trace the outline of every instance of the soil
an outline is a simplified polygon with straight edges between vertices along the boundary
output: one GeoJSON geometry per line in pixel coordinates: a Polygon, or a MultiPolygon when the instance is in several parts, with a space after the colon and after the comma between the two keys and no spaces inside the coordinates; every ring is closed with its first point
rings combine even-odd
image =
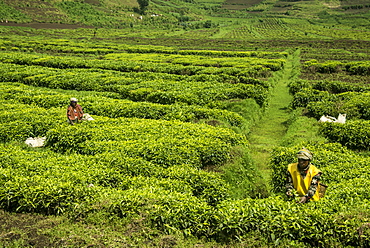
{"type": "Polygon", "coordinates": [[[39,228],[49,228],[54,224],[49,222],[45,222],[47,218],[39,215],[25,214],[18,214],[10,213],[0,210],[0,216],[5,218],[0,218],[0,242],[8,242],[10,243],[20,239],[26,240],[24,245],[35,247],[52,247],[49,238],[45,235],[38,232],[39,228]]]}

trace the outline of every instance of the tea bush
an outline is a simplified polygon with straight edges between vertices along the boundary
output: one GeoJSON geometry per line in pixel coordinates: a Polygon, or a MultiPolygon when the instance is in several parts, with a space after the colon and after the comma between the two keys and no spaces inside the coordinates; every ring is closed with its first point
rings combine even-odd
{"type": "Polygon", "coordinates": [[[136,101],[147,101],[157,103],[166,104],[181,103],[197,105],[204,105],[212,101],[219,100],[227,100],[235,98],[245,99],[246,98],[254,98],[258,104],[262,106],[266,103],[268,90],[264,86],[258,85],[238,83],[234,84],[218,82],[192,82],[155,80],[143,81],[143,78],[139,79],[126,78],[121,75],[115,77],[113,71],[97,71],[93,69],[56,69],[31,66],[24,66],[8,64],[2,64],[0,80],[8,82],[20,82],[32,86],[84,91],[113,92],[121,95],[121,97],[136,101]]]}
{"type": "Polygon", "coordinates": [[[344,124],[336,123],[322,123],[320,131],[322,135],[329,139],[329,140],[333,142],[337,142],[349,148],[357,150],[369,150],[370,140],[370,121],[359,120],[355,121],[348,121],[344,124]]]}
{"type": "Polygon", "coordinates": [[[113,119],[100,117],[93,122],[87,122],[77,126],[65,127],[61,127],[50,130],[47,134],[46,145],[56,151],[61,152],[75,152],[83,154],[96,154],[104,152],[115,152],[119,154],[128,154],[135,157],[142,157],[149,161],[154,161],[158,164],[162,164],[165,167],[176,164],[191,164],[198,167],[202,167],[211,164],[216,165],[221,164],[227,160],[232,146],[241,145],[245,145],[246,141],[244,137],[235,133],[229,129],[217,128],[207,125],[193,124],[181,122],[170,121],[161,121],[138,119],[127,119],[121,118],[113,119]]]}
{"type": "Polygon", "coordinates": [[[111,99],[119,97],[113,93],[103,92],[75,92],[63,93],[48,89],[42,89],[14,83],[0,83],[1,99],[30,105],[34,104],[40,107],[46,108],[61,107],[65,108],[69,103],[69,99],[72,95],[78,98],[83,106],[83,109],[86,113],[114,118],[119,117],[133,117],[149,119],[154,119],[177,120],[189,122],[193,122],[202,119],[218,120],[221,122],[225,122],[232,126],[236,126],[240,127],[247,124],[240,115],[226,110],[205,108],[206,107],[183,105],[164,105],[145,102],[134,102],[129,100],[117,99],[111,99]]]}

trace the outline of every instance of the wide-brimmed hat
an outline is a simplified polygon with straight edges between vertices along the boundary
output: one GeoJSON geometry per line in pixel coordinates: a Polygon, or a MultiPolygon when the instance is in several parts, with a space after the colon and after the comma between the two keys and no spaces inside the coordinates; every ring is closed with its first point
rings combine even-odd
{"type": "Polygon", "coordinates": [[[76,98],[71,98],[70,101],[73,102],[78,102],[78,99],[76,98]]]}

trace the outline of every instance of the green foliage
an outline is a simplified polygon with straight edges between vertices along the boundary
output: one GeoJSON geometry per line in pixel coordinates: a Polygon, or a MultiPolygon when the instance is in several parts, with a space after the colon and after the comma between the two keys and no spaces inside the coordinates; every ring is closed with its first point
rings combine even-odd
{"type": "MultiPolygon", "coordinates": [[[[214,19],[204,24],[218,25],[219,30],[229,29],[226,39],[211,41],[200,37],[218,36],[214,30],[189,41],[183,38],[195,35],[184,30],[175,30],[178,20],[151,19],[131,26],[129,30],[98,30],[97,35],[106,41],[92,38],[92,29],[66,30],[1,29],[2,34],[16,32],[27,35],[27,39],[16,36],[0,41],[1,49],[9,51],[1,54],[1,80],[8,83],[0,83],[1,113],[0,135],[2,142],[0,156],[0,207],[9,211],[60,214],[88,223],[93,215],[102,222],[119,219],[133,225],[138,218],[149,227],[166,233],[212,239],[234,245],[235,240],[246,240],[254,235],[261,242],[258,246],[369,247],[369,199],[367,183],[370,174],[365,169],[370,160],[337,144],[317,143],[316,138],[310,143],[297,144],[297,135],[293,129],[299,125],[316,130],[315,120],[300,116],[291,120],[292,141],[281,140],[287,147],[278,147],[271,154],[272,184],[277,192],[266,199],[249,199],[268,195],[258,172],[249,158],[244,131],[245,119],[251,126],[268,102],[268,98],[274,85],[267,79],[285,67],[287,52],[304,47],[304,73],[310,72],[318,80],[295,80],[290,85],[294,100],[291,106],[316,117],[327,114],[347,113],[347,117],[369,119],[368,87],[362,84],[368,75],[367,62],[358,60],[367,58],[366,42],[346,41],[368,36],[368,32],[360,32],[342,25],[327,27],[324,21],[335,20],[330,9],[319,21],[311,17],[309,22],[303,19],[254,17],[246,13],[216,11],[214,3],[206,3],[208,10],[216,15],[247,16],[236,23],[214,19]],[[296,161],[294,155],[303,145],[316,153],[314,162],[323,172],[323,182],[329,185],[325,198],[315,203],[299,205],[277,196],[284,191],[284,176],[287,164],[296,161]],[[65,123],[65,104],[71,95],[79,97],[86,112],[94,114],[95,122],[87,122],[72,127],[65,123]],[[48,137],[47,147],[36,149],[15,142],[35,135],[48,137]],[[310,61],[310,56],[327,59],[327,47],[341,48],[330,52],[334,61],[310,61]],[[45,33],[57,37],[72,37],[76,41],[44,38],[45,33]],[[316,37],[327,39],[337,37],[343,40],[323,42],[310,39],[316,37]],[[152,46],[121,45],[117,43],[148,43],[152,46]],[[154,47],[158,44],[175,45],[182,48],[154,47]],[[45,53],[41,55],[23,53],[26,51],[36,51],[45,53]],[[149,30],[159,24],[165,31],[149,30]],[[175,34],[183,39],[167,38],[175,34]],[[338,79],[345,74],[349,80],[338,79]],[[259,51],[266,49],[279,52],[259,51]],[[221,47],[223,51],[213,51],[221,47]]],[[[348,121],[349,130],[343,130],[344,126],[326,125],[331,140],[340,140],[356,149],[363,149],[368,143],[367,121],[348,121]]],[[[110,15],[101,15],[105,1],[98,7],[75,1],[66,12],[75,20],[100,26],[121,25],[110,15]],[[76,16],[84,8],[86,13],[76,16]]],[[[200,17],[190,9],[179,8],[179,1],[163,1],[170,10],[181,9],[180,15],[192,22],[200,17]]],[[[314,6],[311,1],[288,2],[293,6],[314,6]]],[[[118,20],[123,14],[120,6],[113,10],[118,20]]],[[[303,12],[293,7],[289,14],[303,12]]],[[[206,9],[204,3],[194,3],[201,8],[206,9]]],[[[348,22],[358,25],[354,16],[348,22]]]]}
{"type": "Polygon", "coordinates": [[[334,100],[332,98],[336,97],[335,95],[331,95],[331,94],[325,91],[321,91],[313,89],[307,88],[303,88],[293,96],[293,99],[291,105],[293,108],[306,107],[309,103],[314,102],[319,102],[330,101],[334,100]]]}
{"type": "Polygon", "coordinates": [[[51,109],[47,110],[43,108],[21,104],[8,103],[8,101],[0,100],[1,104],[0,111],[0,138],[1,142],[6,142],[15,140],[19,141],[27,139],[29,137],[38,137],[45,136],[48,130],[59,125],[63,125],[66,121],[60,114],[61,113],[59,109],[51,109]]]}
{"type": "MultiPolygon", "coordinates": [[[[325,174],[324,182],[330,185],[326,197],[317,203],[301,205],[286,201],[279,197],[260,199],[231,200],[214,195],[225,190],[225,186],[217,175],[192,169],[186,166],[174,166],[165,170],[156,168],[152,163],[141,160],[107,154],[93,156],[73,154],[64,156],[50,151],[23,149],[16,146],[3,146],[1,150],[1,182],[6,182],[0,191],[0,203],[3,208],[16,211],[55,213],[65,213],[75,218],[99,212],[129,220],[139,216],[144,217],[153,226],[169,234],[181,232],[185,235],[213,238],[219,241],[229,241],[236,238],[240,239],[254,231],[271,242],[293,238],[298,241],[325,246],[335,243],[356,246],[369,243],[366,231],[362,238],[358,239],[358,228],[366,224],[368,218],[366,204],[367,190],[360,190],[369,176],[364,166],[368,161],[338,145],[330,144],[303,144],[315,153],[314,162],[325,174]],[[360,202],[363,214],[353,218],[347,218],[356,212],[360,202]],[[354,180],[350,187],[343,187],[348,185],[348,180],[354,180]],[[196,186],[200,190],[204,184],[203,191],[194,190],[196,186]],[[203,201],[208,198],[216,201],[203,201]],[[310,218],[302,218],[303,214],[310,218]],[[340,204],[344,200],[347,204],[340,204]]],[[[296,146],[291,148],[279,148],[273,152],[273,161],[274,174],[281,174],[285,173],[287,163],[294,159],[294,153],[302,146],[296,146]]],[[[281,185],[279,176],[275,184],[281,185]]]]}
{"type": "Polygon", "coordinates": [[[8,21],[12,22],[16,21],[23,22],[28,22],[31,20],[27,15],[20,11],[6,4],[2,1],[0,1],[0,16],[1,22],[8,21]]]}
{"type": "MultiPolygon", "coordinates": [[[[279,147],[274,150],[271,159],[271,166],[273,170],[273,174],[272,183],[276,192],[284,192],[285,182],[284,176],[286,172],[288,164],[296,161],[295,153],[303,146],[313,151],[314,155],[313,164],[323,171],[322,181],[329,186],[324,198],[313,206],[316,210],[321,209],[321,215],[329,214],[332,217],[326,216],[327,220],[323,222],[321,220],[322,225],[330,225],[325,228],[326,232],[322,233],[322,240],[328,241],[329,239],[324,237],[330,233],[340,239],[345,239],[347,244],[355,245],[368,242],[368,236],[361,239],[356,238],[356,228],[364,224],[354,222],[343,229],[338,222],[342,223],[346,218],[344,216],[350,213],[363,212],[359,208],[363,207],[362,202],[360,207],[355,206],[361,202],[366,201],[367,196],[364,195],[363,184],[370,176],[366,169],[366,164],[369,162],[367,157],[362,157],[354,152],[346,149],[337,143],[328,144],[320,143],[303,143],[292,147],[279,147]],[[332,220],[338,223],[333,222],[329,224],[332,220]],[[348,226],[355,225],[352,227],[348,226]]],[[[363,216],[356,219],[364,221],[368,218],[363,216]]],[[[310,215],[311,219],[314,216],[310,215]]]]}
{"type": "Polygon", "coordinates": [[[215,128],[208,125],[196,125],[187,123],[172,121],[171,122],[139,119],[126,119],[122,118],[112,119],[100,117],[96,122],[87,122],[77,126],[57,128],[49,131],[47,135],[46,145],[56,151],[61,152],[75,152],[83,154],[97,154],[105,152],[116,152],[119,154],[126,154],[135,157],[141,157],[149,161],[153,161],[166,167],[176,164],[190,164],[196,167],[201,167],[209,165],[219,165],[226,162],[229,157],[230,147],[238,145],[244,145],[246,142],[242,136],[238,135],[227,129],[215,128]]]}
{"type": "Polygon", "coordinates": [[[327,115],[336,116],[341,113],[346,113],[348,118],[358,118],[362,119],[369,120],[370,116],[368,111],[370,102],[369,99],[369,93],[365,93],[347,92],[339,94],[331,94],[326,91],[320,91],[313,89],[305,88],[300,91],[294,95],[294,98],[291,104],[293,108],[306,107],[308,114],[318,119],[323,115],[327,115]]]}
{"type": "Polygon", "coordinates": [[[355,121],[348,121],[344,124],[336,123],[322,123],[320,131],[326,138],[333,142],[337,142],[349,148],[357,150],[369,150],[370,138],[369,133],[370,135],[370,121],[359,120],[355,121]]]}
{"type": "Polygon", "coordinates": [[[119,117],[133,117],[149,119],[154,119],[177,120],[189,122],[196,122],[202,119],[216,121],[222,121],[229,125],[241,128],[245,125],[245,129],[253,123],[253,119],[248,119],[247,123],[239,114],[215,108],[211,109],[197,106],[181,105],[163,105],[144,102],[135,102],[127,100],[115,99],[109,97],[120,97],[110,93],[84,92],[80,92],[60,93],[56,91],[47,89],[42,90],[36,87],[31,87],[19,84],[4,83],[0,83],[1,99],[14,101],[29,105],[33,104],[43,108],[56,108],[61,107],[65,108],[69,101],[71,95],[77,97],[82,103],[83,109],[86,113],[114,118],[119,117]]]}
{"type": "Polygon", "coordinates": [[[150,1],[148,0],[137,0],[138,3],[140,7],[140,11],[143,15],[144,14],[149,5],[150,1]]]}
{"type": "MultiPolygon", "coordinates": [[[[70,68],[90,68],[105,69],[126,72],[151,72],[175,74],[181,75],[212,74],[230,74],[230,76],[249,77],[253,76],[262,77],[269,76],[269,71],[277,71],[283,68],[285,61],[284,59],[269,59],[270,56],[284,56],[284,54],[262,53],[225,53],[186,51],[179,53],[172,51],[137,49],[124,48],[130,50],[129,53],[120,53],[108,54],[104,58],[92,59],[88,59],[77,57],[69,57],[26,55],[19,53],[1,53],[1,61],[8,63],[13,63],[23,65],[38,65],[46,67],[51,67],[63,69],[70,68]],[[174,53],[177,55],[171,55],[167,53],[174,53]],[[239,58],[232,58],[235,56],[239,58]]],[[[115,48],[109,49],[106,48],[102,49],[93,49],[92,53],[114,52],[115,48]]],[[[64,46],[55,48],[64,50],[64,46]]],[[[84,50],[85,53],[89,53],[89,50],[84,50]]],[[[231,79],[237,82],[239,79],[231,79]]],[[[20,48],[16,47],[13,49],[17,50],[20,48]]],[[[67,49],[74,49],[70,47],[67,49]]]]}
{"type": "Polygon", "coordinates": [[[343,65],[344,64],[338,61],[328,61],[324,63],[317,63],[317,61],[313,60],[312,61],[308,61],[304,63],[304,67],[305,67],[312,72],[327,73],[335,73],[340,71],[343,65]]]}
{"type": "Polygon", "coordinates": [[[310,83],[306,80],[299,79],[297,80],[291,81],[288,83],[289,91],[290,94],[294,95],[304,88],[310,88],[310,83]]]}
{"type": "Polygon", "coordinates": [[[222,173],[222,178],[230,184],[230,190],[229,194],[231,198],[235,199],[254,198],[264,198],[270,195],[265,184],[262,178],[261,172],[255,165],[250,157],[250,151],[242,148],[243,147],[234,147],[231,153],[231,158],[229,163],[221,167],[222,173]]]}
{"type": "Polygon", "coordinates": [[[301,116],[302,109],[298,108],[293,114],[293,115],[289,121],[289,126],[284,138],[280,141],[279,145],[287,147],[293,146],[300,143],[307,142],[324,142],[326,139],[319,134],[319,125],[318,121],[314,118],[309,118],[305,116],[301,116]]]}
{"type": "Polygon", "coordinates": [[[83,2],[77,1],[60,1],[57,6],[63,11],[67,13],[67,15],[77,23],[82,23],[87,25],[91,25],[97,27],[106,27],[115,28],[122,27],[125,25],[120,23],[121,18],[118,18],[111,13],[107,14],[107,12],[98,10],[91,5],[83,2]]]}
{"type": "MultiPolygon", "coordinates": [[[[30,1],[12,1],[5,4],[6,14],[16,12],[13,16],[14,22],[47,23],[66,24],[90,26],[94,28],[100,27],[120,29],[129,35],[135,37],[155,37],[159,38],[168,37],[194,37],[194,39],[220,37],[229,39],[246,40],[273,39],[286,40],[299,39],[303,40],[320,39],[369,40],[367,10],[368,4],[364,3],[349,5],[344,5],[340,8],[329,8],[321,2],[307,1],[290,1],[286,3],[273,0],[223,4],[219,1],[207,1],[197,2],[189,0],[183,1],[138,1],[132,0],[123,2],[114,0],[86,1],[40,1],[40,2],[30,1]],[[131,16],[134,10],[144,15],[140,21],[136,16],[131,16]],[[267,15],[254,16],[253,11],[260,11],[267,15]],[[17,14],[22,12],[27,14],[27,19],[17,14]],[[196,28],[206,29],[199,32],[192,32],[196,28]],[[230,23],[229,17],[238,19],[230,23]],[[355,9],[363,14],[352,13],[355,9]],[[204,32],[215,27],[211,32],[204,32]]],[[[92,31],[89,36],[94,36],[92,31]]],[[[98,35],[103,35],[101,31],[98,35]]]]}
{"type": "MultiPolygon", "coordinates": [[[[151,192],[150,188],[158,190],[162,189],[187,195],[192,194],[205,200],[210,204],[215,204],[226,196],[226,184],[215,174],[197,170],[187,166],[174,166],[168,169],[159,169],[155,164],[149,163],[144,160],[121,156],[117,157],[112,154],[106,154],[99,156],[62,155],[48,151],[28,151],[11,146],[4,150],[2,154],[3,160],[1,164],[3,173],[1,178],[6,185],[1,194],[1,203],[4,208],[15,211],[24,212],[62,213],[66,211],[70,214],[84,214],[82,209],[94,211],[94,205],[100,201],[96,198],[102,197],[100,205],[104,202],[105,193],[107,204],[115,198],[109,198],[109,194],[120,194],[124,191],[127,199],[127,193],[135,189],[149,190],[144,194],[151,192]],[[28,191],[22,191],[15,189],[23,184],[29,186],[28,191]],[[37,204],[32,202],[32,197],[41,196],[37,204]],[[18,175],[7,173],[12,170],[16,170],[18,175]],[[60,193],[65,190],[64,195],[60,193]],[[45,158],[40,161],[40,157],[45,158]]],[[[134,193],[130,196],[133,200],[139,196],[134,193]]],[[[140,209],[130,209],[129,211],[136,212],[140,209]]],[[[122,216],[128,213],[121,213],[122,216]]]]}
{"type": "Polygon", "coordinates": [[[312,88],[322,91],[327,91],[333,94],[337,94],[347,92],[353,91],[354,92],[365,92],[370,90],[370,86],[364,85],[360,83],[346,82],[339,81],[335,81],[321,80],[323,81],[312,82],[311,84],[312,88]]]}
{"type": "Polygon", "coordinates": [[[278,1],[274,0],[264,0],[262,1],[261,1],[257,4],[252,6],[252,7],[247,8],[248,11],[255,11],[262,12],[267,10],[271,8],[273,4],[274,4],[278,1]]]}
{"type": "MultiPolygon", "coordinates": [[[[122,97],[136,101],[146,101],[163,104],[182,103],[200,105],[204,105],[213,100],[226,100],[236,98],[242,99],[249,98],[254,98],[259,105],[264,106],[267,96],[267,90],[263,86],[240,83],[234,84],[225,82],[197,81],[184,83],[183,81],[177,82],[175,81],[165,82],[161,79],[149,80],[145,83],[141,81],[140,74],[132,73],[140,78],[130,78],[128,74],[108,70],[82,69],[54,69],[32,66],[24,66],[8,64],[4,64],[1,70],[5,73],[0,77],[2,81],[11,81],[21,82],[29,85],[65,89],[104,91],[119,93],[122,97]]],[[[199,74],[229,74],[234,75],[241,72],[239,70],[231,69],[223,69],[210,68],[202,70],[199,74]]],[[[186,68],[180,69],[185,71],[169,73],[180,74],[193,74],[190,70],[194,70],[194,74],[201,69],[198,67],[186,68]]],[[[129,71],[141,69],[130,68],[129,71]]],[[[166,69],[171,70],[171,68],[166,69]]]]}
{"type": "Polygon", "coordinates": [[[345,63],[338,61],[327,61],[323,63],[320,63],[315,60],[309,60],[311,61],[306,61],[304,64],[304,68],[312,72],[327,73],[334,73],[338,72],[342,70],[347,72],[352,75],[370,75],[370,65],[369,61],[361,61],[349,62],[345,63]]]}
{"type": "Polygon", "coordinates": [[[363,61],[359,62],[352,62],[348,63],[345,65],[346,71],[347,71],[352,75],[370,75],[370,62],[368,61],[363,61]]]}
{"type": "MultiPolygon", "coordinates": [[[[327,115],[336,116],[345,113],[348,118],[369,120],[370,116],[368,111],[370,102],[369,99],[369,87],[366,83],[366,75],[362,73],[358,72],[357,78],[358,82],[346,81],[344,80],[350,80],[355,76],[351,75],[348,78],[346,74],[343,81],[339,80],[334,81],[328,80],[299,80],[289,83],[290,93],[293,94],[293,100],[291,104],[291,108],[298,108],[303,107],[308,115],[318,119],[323,115],[327,115]]],[[[314,65],[316,71],[322,69],[321,73],[330,75],[335,74],[331,69],[325,70],[327,64],[323,63],[319,63],[315,60],[305,62],[306,69],[314,65]]],[[[349,71],[349,68],[353,68],[353,65],[366,64],[366,62],[355,62],[347,63],[337,62],[335,63],[329,62],[336,65],[340,64],[340,70],[345,70],[349,71]]],[[[344,75],[339,73],[336,77],[344,75]]],[[[354,72],[347,72],[347,74],[351,74],[354,72]]]]}

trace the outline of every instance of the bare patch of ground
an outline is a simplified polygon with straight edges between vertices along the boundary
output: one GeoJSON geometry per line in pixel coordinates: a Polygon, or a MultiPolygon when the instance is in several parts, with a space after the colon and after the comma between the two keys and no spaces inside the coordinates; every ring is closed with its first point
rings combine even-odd
{"type": "Polygon", "coordinates": [[[4,218],[0,218],[0,242],[4,244],[14,242],[18,240],[24,240],[24,245],[35,247],[51,247],[52,245],[48,237],[44,234],[40,234],[38,230],[41,228],[50,228],[55,224],[45,222],[46,218],[38,215],[24,214],[16,214],[8,213],[4,211],[0,210],[0,215],[4,218]]]}
{"type": "Polygon", "coordinates": [[[99,214],[92,218],[93,222],[98,221],[94,223],[87,223],[76,220],[72,221],[65,216],[48,216],[39,214],[27,213],[13,213],[0,209],[0,247],[31,247],[38,248],[81,247],[154,247],[169,248],[174,247],[181,242],[178,237],[162,233],[147,226],[144,218],[133,219],[129,222],[120,222],[112,219],[108,220],[103,216],[99,214]]]}

